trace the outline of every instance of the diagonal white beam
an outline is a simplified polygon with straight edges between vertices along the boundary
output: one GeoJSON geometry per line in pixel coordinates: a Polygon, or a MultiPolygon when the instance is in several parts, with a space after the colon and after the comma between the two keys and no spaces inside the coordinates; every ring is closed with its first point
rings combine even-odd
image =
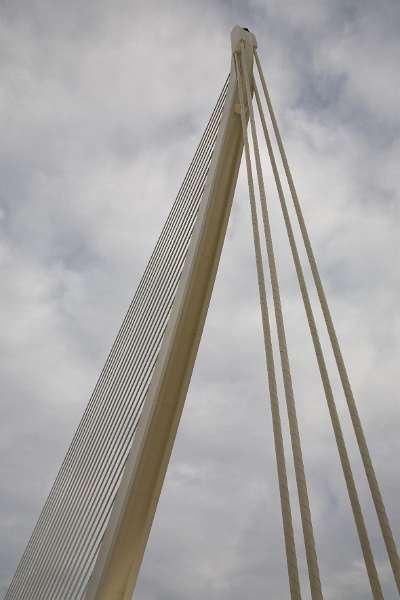
{"type": "MultiPolygon", "coordinates": [[[[235,110],[238,104],[237,84],[234,66],[232,62],[230,84],[210,169],[184,269],[159,356],[148,392],[138,428],[90,582],[84,600],[129,600],[132,596],[164,480],[186,396],[204,325],[226,231],[243,148],[242,130],[240,116],[235,110]]],[[[233,50],[244,39],[250,52],[247,63],[252,70],[252,52],[257,43],[254,34],[235,26],[231,35],[233,50]]]]}

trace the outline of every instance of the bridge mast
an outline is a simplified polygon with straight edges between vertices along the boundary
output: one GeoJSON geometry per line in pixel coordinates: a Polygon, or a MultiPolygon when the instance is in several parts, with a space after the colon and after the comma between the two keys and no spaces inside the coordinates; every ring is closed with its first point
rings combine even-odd
{"type": "MultiPolygon", "coordinates": [[[[192,236],[184,269],[138,427],[91,578],[86,591],[85,600],[130,600],[135,586],[175,439],[203,329],[227,227],[243,149],[243,139],[235,64],[232,58],[229,87],[213,156],[195,228],[192,236]]],[[[236,26],[231,33],[232,51],[237,50],[243,39],[246,50],[249,78],[252,82],[253,50],[257,46],[255,35],[244,29],[236,26]]]]}

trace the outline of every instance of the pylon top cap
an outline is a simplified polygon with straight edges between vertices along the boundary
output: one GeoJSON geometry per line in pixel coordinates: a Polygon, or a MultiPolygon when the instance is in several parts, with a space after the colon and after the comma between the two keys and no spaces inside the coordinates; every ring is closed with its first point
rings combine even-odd
{"type": "Polygon", "coordinates": [[[231,32],[231,40],[232,52],[236,52],[236,51],[240,50],[240,46],[242,41],[244,41],[244,43],[252,48],[257,48],[257,41],[255,35],[246,28],[243,28],[239,26],[235,26],[231,32]]]}

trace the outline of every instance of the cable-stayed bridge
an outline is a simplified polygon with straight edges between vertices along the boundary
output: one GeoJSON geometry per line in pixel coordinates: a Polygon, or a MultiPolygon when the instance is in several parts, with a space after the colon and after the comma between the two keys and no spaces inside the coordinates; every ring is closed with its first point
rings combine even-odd
{"type": "Polygon", "coordinates": [[[311,595],[313,600],[324,598],[313,527],[291,371],[270,218],[269,199],[265,191],[263,162],[270,161],[300,291],[320,373],[358,538],[373,599],[384,598],[374,558],[328,369],[295,235],[288,200],[292,204],[329,337],[393,575],[400,593],[400,562],[327,301],[258,54],[255,35],[236,26],[232,32],[232,67],[182,184],[57,477],[5,597],[9,600],[130,599],[133,593],[175,439],[207,313],[232,204],[242,153],[246,164],[267,373],[268,398],[270,403],[289,585],[292,600],[302,596],[292,514],[293,501],[289,489],[280,411],[286,406],[311,595]],[[271,320],[275,320],[280,356],[274,356],[271,328],[271,320]],[[285,398],[278,398],[277,369],[282,371],[285,398]],[[266,274],[271,284],[272,296],[267,298],[266,274]],[[276,141],[279,156],[275,156],[272,135],[276,141]],[[289,194],[283,192],[287,183],[289,194]]]}

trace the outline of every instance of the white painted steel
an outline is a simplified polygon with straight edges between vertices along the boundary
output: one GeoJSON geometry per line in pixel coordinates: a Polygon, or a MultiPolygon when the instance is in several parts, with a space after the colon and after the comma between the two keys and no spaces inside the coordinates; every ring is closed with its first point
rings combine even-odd
{"type": "MultiPolygon", "coordinates": [[[[85,600],[129,600],[132,596],[164,480],[186,396],[203,329],[224,240],[243,149],[241,118],[234,109],[239,104],[234,62],[232,62],[230,83],[211,165],[183,273],[138,427],[111,515],[85,596],[85,600]]],[[[248,67],[252,72],[253,60],[253,48],[257,46],[254,34],[235,26],[231,35],[233,50],[244,39],[249,50],[248,67]]]]}

